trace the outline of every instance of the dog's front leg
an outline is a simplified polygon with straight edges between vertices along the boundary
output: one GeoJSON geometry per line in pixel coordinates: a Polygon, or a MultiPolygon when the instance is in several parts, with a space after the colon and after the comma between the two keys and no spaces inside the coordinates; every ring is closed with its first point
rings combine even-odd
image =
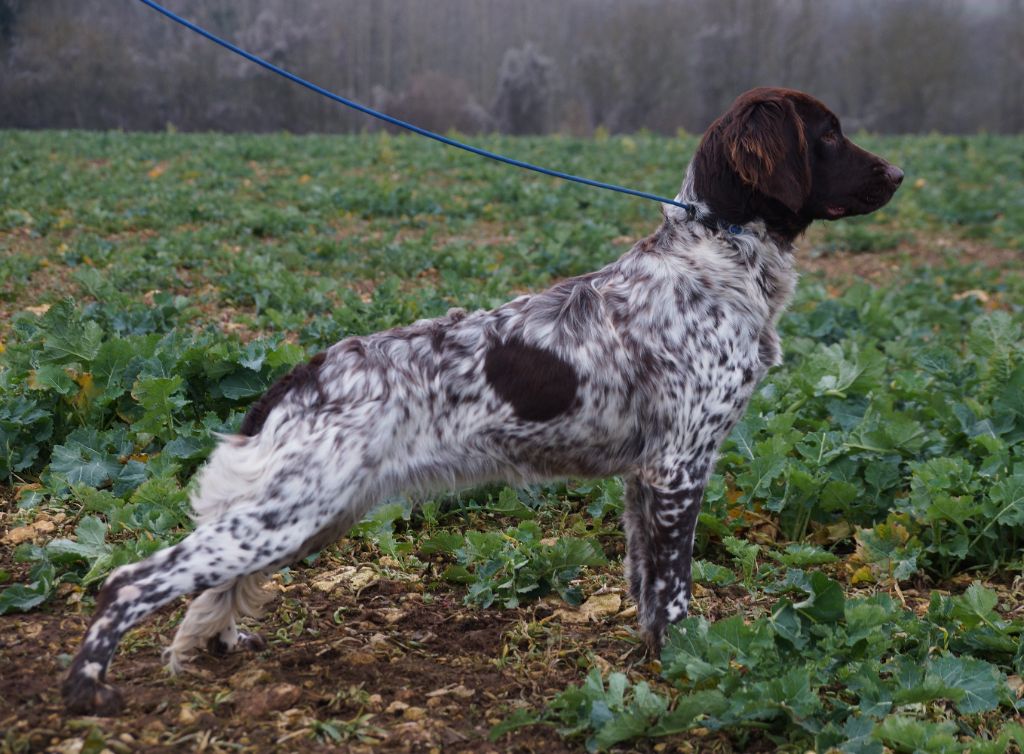
{"type": "Polygon", "coordinates": [[[627,538],[627,566],[631,594],[637,605],[642,636],[650,652],[655,656],[659,653],[667,626],[687,616],[691,595],[691,566],[694,535],[704,490],[707,465],[681,461],[627,479],[626,507],[624,519],[627,538]]]}

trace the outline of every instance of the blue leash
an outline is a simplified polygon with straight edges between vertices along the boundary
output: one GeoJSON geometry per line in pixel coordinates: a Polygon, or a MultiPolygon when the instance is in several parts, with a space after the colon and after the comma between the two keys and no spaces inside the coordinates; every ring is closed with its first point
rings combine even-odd
{"type": "Polygon", "coordinates": [[[608,183],[593,180],[546,168],[505,156],[449,138],[388,115],[331,92],[261,58],[221,38],[172,12],[152,0],[139,1],[192,31],[260,66],[334,101],[391,124],[453,147],[500,162],[565,180],[647,199],[688,209],[689,205],[664,197],[608,183]]]}

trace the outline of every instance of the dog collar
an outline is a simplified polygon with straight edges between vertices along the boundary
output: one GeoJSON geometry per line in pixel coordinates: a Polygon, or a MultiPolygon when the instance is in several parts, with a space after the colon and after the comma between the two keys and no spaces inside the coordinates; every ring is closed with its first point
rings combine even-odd
{"type": "Polygon", "coordinates": [[[687,220],[698,222],[712,232],[723,232],[732,235],[742,235],[751,233],[743,225],[732,223],[726,223],[716,217],[713,213],[709,212],[698,213],[697,209],[693,204],[689,204],[686,211],[687,216],[687,220]]]}

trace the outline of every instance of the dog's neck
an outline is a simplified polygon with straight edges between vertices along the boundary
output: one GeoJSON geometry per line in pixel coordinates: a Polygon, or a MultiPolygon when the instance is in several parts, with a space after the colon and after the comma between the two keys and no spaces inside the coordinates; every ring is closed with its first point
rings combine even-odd
{"type": "Polygon", "coordinates": [[[694,192],[691,166],[676,200],[688,206],[663,205],[665,223],[655,237],[661,249],[686,255],[688,265],[708,274],[708,279],[739,292],[745,298],[752,297],[764,300],[768,320],[773,323],[791,298],[796,282],[792,239],[776,236],[762,219],[753,219],[743,224],[728,225],[722,222],[708,205],[694,192]],[[711,251],[714,258],[692,254],[694,240],[709,239],[714,243],[700,244],[701,249],[711,251]]]}
{"type": "Polygon", "coordinates": [[[666,220],[704,227],[705,231],[722,237],[732,245],[740,239],[735,237],[751,235],[775,245],[784,251],[792,251],[795,239],[807,227],[803,224],[799,229],[787,226],[779,226],[769,218],[762,218],[749,211],[739,213],[721,210],[714,205],[714,200],[697,194],[695,176],[695,161],[691,161],[687,168],[681,188],[674,200],[687,205],[687,209],[663,204],[666,220]]]}

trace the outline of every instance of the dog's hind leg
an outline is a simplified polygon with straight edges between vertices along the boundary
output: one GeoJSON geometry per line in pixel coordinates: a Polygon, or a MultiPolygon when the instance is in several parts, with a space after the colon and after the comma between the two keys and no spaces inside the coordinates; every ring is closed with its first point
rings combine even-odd
{"type": "Polygon", "coordinates": [[[357,449],[335,447],[327,438],[306,432],[301,439],[277,452],[263,455],[259,473],[248,474],[244,447],[220,446],[204,472],[194,504],[199,522],[195,531],[178,544],[155,554],[145,561],[120,568],[111,575],[97,597],[97,607],[88,632],[62,687],[69,711],[112,713],[120,708],[119,694],[105,683],[106,672],[121,635],[150,613],[181,595],[206,591],[188,617],[169,657],[172,666],[176,665],[178,651],[215,636],[232,641],[234,616],[255,607],[260,600],[256,590],[263,574],[296,560],[346,532],[376,500],[370,494],[379,490],[362,470],[363,456],[357,449]],[[215,492],[231,488],[236,502],[217,500],[215,492]],[[234,477],[223,478],[230,470],[234,477]]]}
{"type": "Polygon", "coordinates": [[[105,682],[106,672],[121,636],[141,619],[178,596],[206,588],[217,587],[229,580],[202,566],[210,553],[223,549],[212,526],[208,525],[198,529],[179,544],[159,552],[142,562],[121,567],[111,574],[98,595],[94,614],[82,645],[74,659],[61,689],[68,710],[77,713],[110,715],[118,712],[122,705],[120,694],[105,682]]]}
{"type": "Polygon", "coordinates": [[[121,707],[118,693],[104,682],[106,671],[121,635],[149,614],[179,596],[202,591],[171,648],[168,660],[173,668],[179,664],[178,654],[211,637],[235,638],[233,624],[235,615],[256,607],[253,592],[265,572],[296,560],[310,550],[310,542],[319,541],[318,530],[332,534],[335,526],[315,515],[293,517],[269,527],[264,509],[252,505],[243,510],[231,510],[222,520],[205,522],[180,543],[140,563],[122,567],[111,575],[97,597],[97,608],[81,648],[72,664],[62,689],[69,711],[113,714],[121,707]]]}

